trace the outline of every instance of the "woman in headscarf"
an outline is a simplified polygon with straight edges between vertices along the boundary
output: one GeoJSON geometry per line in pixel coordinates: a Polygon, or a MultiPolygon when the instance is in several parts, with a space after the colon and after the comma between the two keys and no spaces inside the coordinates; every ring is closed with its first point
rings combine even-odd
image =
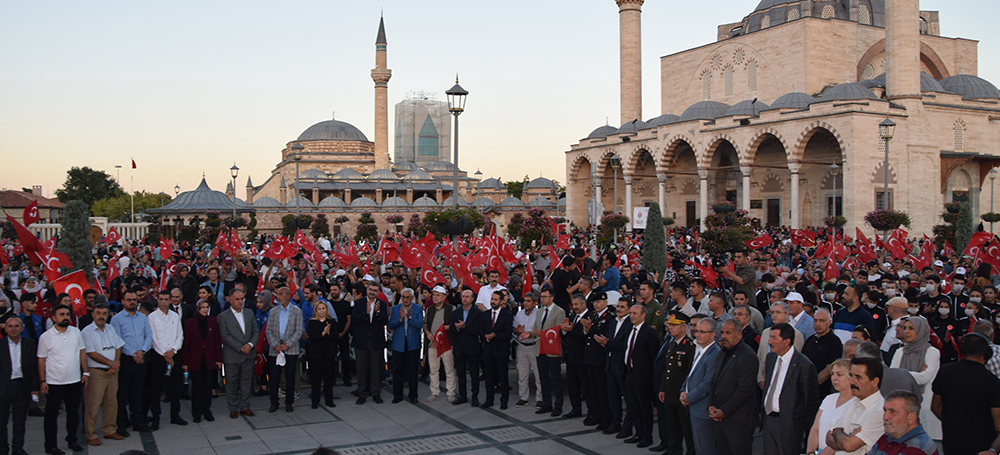
{"type": "Polygon", "coordinates": [[[200,422],[203,416],[209,422],[215,421],[211,411],[212,395],[215,385],[218,368],[222,366],[221,348],[222,344],[219,331],[217,318],[209,315],[210,311],[210,303],[204,299],[197,303],[195,316],[186,320],[183,325],[184,337],[184,356],[182,368],[186,374],[190,374],[192,418],[195,423],[200,422]]]}
{"type": "Polygon", "coordinates": [[[932,385],[940,366],[941,351],[931,345],[930,340],[931,329],[927,320],[919,316],[906,317],[900,325],[901,339],[904,344],[902,348],[897,350],[893,356],[890,367],[895,368],[900,368],[910,372],[917,383],[922,389],[922,404],[919,416],[924,429],[932,439],[938,440],[942,438],[941,421],[932,413],[930,404],[933,398],[932,385]]]}

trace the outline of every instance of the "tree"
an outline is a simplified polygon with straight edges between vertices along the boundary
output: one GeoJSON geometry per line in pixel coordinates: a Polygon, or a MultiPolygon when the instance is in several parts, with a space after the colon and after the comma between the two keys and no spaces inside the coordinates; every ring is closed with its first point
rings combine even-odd
{"type": "Polygon", "coordinates": [[[312,225],[312,235],[317,238],[330,236],[329,225],[327,220],[325,214],[318,214],[312,225]]]}
{"type": "Polygon", "coordinates": [[[62,188],[55,191],[56,196],[60,202],[66,203],[71,200],[81,200],[89,209],[98,200],[124,193],[116,181],[108,173],[85,167],[72,167],[67,173],[67,178],[62,188]]]}
{"type": "Polygon", "coordinates": [[[955,243],[954,248],[958,251],[963,251],[971,239],[972,236],[975,229],[974,227],[970,204],[967,202],[963,202],[956,221],[955,230],[955,243]]]}
{"type": "MultiPolygon", "coordinates": [[[[97,200],[90,206],[90,210],[93,216],[104,217],[114,220],[130,221],[128,215],[131,209],[132,200],[128,194],[124,193],[120,193],[115,195],[97,200]]],[[[135,209],[137,214],[144,215],[145,211],[151,209],[160,207],[169,203],[172,201],[172,197],[163,193],[148,193],[144,191],[136,191],[134,194],[135,209]]],[[[138,222],[141,217],[137,217],[138,222]]]]}
{"type": "Polygon", "coordinates": [[[519,199],[522,196],[524,188],[529,181],[529,178],[526,174],[522,181],[509,181],[504,183],[507,189],[511,196],[519,199]]]}
{"type": "Polygon", "coordinates": [[[665,236],[663,220],[658,203],[650,203],[642,250],[642,258],[641,262],[644,269],[648,271],[655,271],[662,274],[667,268],[665,249],[665,236]]]}
{"type": "Polygon", "coordinates": [[[94,264],[91,252],[93,245],[90,238],[91,224],[89,220],[90,213],[86,203],[78,200],[72,200],[66,203],[61,222],[62,227],[58,250],[66,255],[72,264],[71,268],[63,267],[62,273],[66,274],[78,270],[83,270],[90,282],[93,278],[92,272],[94,264]]]}
{"type": "Polygon", "coordinates": [[[374,241],[378,236],[378,229],[373,218],[372,218],[371,213],[364,212],[359,219],[359,224],[357,228],[357,233],[354,237],[355,241],[363,241],[361,240],[374,241]]]}

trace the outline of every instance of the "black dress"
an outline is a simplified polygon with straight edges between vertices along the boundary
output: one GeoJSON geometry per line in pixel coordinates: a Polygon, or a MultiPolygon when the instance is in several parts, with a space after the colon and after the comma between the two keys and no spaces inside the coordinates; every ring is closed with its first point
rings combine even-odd
{"type": "Polygon", "coordinates": [[[334,407],[333,398],[333,387],[335,380],[336,357],[338,350],[338,324],[331,317],[323,321],[315,319],[309,320],[307,330],[309,342],[308,356],[312,390],[312,404],[314,408],[318,407],[321,390],[327,407],[334,407]],[[330,329],[328,334],[322,335],[324,329],[329,323],[330,329]]]}

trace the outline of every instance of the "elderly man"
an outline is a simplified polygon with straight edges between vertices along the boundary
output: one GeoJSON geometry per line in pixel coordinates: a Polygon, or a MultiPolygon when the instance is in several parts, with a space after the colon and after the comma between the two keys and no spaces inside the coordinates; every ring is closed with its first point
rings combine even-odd
{"type": "MultiPolygon", "coordinates": [[[[751,442],[754,429],[759,421],[757,396],[754,386],[755,374],[758,370],[757,360],[752,350],[741,341],[742,336],[737,323],[731,319],[722,324],[720,341],[721,349],[718,355],[717,365],[712,377],[708,400],[708,416],[716,425],[715,453],[722,455],[738,454],[750,455],[751,442]]],[[[776,326],[778,332],[783,326],[776,326]]],[[[711,319],[704,319],[701,324],[711,319]]]]}
{"type": "Polygon", "coordinates": [[[771,328],[769,342],[772,351],[767,355],[765,368],[766,372],[764,402],[763,429],[765,454],[796,455],[801,453],[802,444],[818,409],[820,401],[817,385],[817,373],[815,367],[808,357],[792,348],[792,339],[795,331],[790,324],[777,324],[771,328]]]}
{"type": "MultiPolygon", "coordinates": [[[[758,374],[758,385],[763,391],[765,377],[763,367],[765,363],[767,353],[771,352],[768,341],[770,337],[771,328],[767,328],[761,333],[760,342],[757,352],[758,359],[760,367],[758,374]]],[[[779,301],[772,304],[770,314],[774,325],[789,322],[788,318],[790,313],[789,307],[784,301],[779,301]]],[[[804,345],[805,338],[802,333],[796,329],[793,345],[797,351],[801,351],[804,345]]]]}
{"type": "Polygon", "coordinates": [[[842,357],[843,349],[841,341],[831,330],[832,317],[827,310],[820,308],[814,314],[813,322],[815,334],[807,338],[801,352],[811,361],[818,371],[819,390],[820,396],[826,397],[831,391],[831,366],[834,361],[842,357]]]}
{"type": "Polygon", "coordinates": [[[908,314],[908,302],[906,298],[897,296],[891,298],[887,301],[885,310],[890,322],[884,334],[880,348],[885,363],[891,363],[891,358],[895,351],[901,344],[901,340],[897,338],[897,329],[899,325],[908,314]]]}
{"type": "Polygon", "coordinates": [[[884,433],[867,454],[872,455],[880,455],[901,454],[916,455],[922,453],[926,455],[938,455],[937,445],[925,431],[919,421],[919,413],[921,406],[919,396],[907,391],[898,390],[889,394],[884,401],[882,418],[883,422],[884,433]]]}
{"type": "Polygon", "coordinates": [[[226,376],[226,398],[231,418],[236,419],[240,411],[246,416],[253,416],[249,401],[253,393],[252,383],[256,357],[254,346],[258,340],[259,334],[256,319],[252,312],[244,309],[245,295],[240,289],[234,288],[230,293],[230,308],[219,315],[218,322],[220,337],[223,343],[222,354],[226,376]]]}
{"type": "Polygon", "coordinates": [[[303,325],[302,309],[291,303],[291,290],[286,286],[281,286],[275,293],[279,304],[272,308],[269,314],[267,327],[265,331],[267,340],[270,346],[268,362],[269,366],[268,384],[271,405],[268,412],[272,413],[277,411],[279,402],[278,391],[283,370],[286,384],[285,393],[286,412],[294,412],[293,403],[295,399],[296,368],[298,357],[301,351],[299,341],[302,337],[303,325]]]}
{"type": "Polygon", "coordinates": [[[37,345],[35,340],[22,336],[23,322],[16,318],[11,318],[4,326],[6,341],[5,346],[9,349],[0,349],[0,411],[0,453],[8,453],[7,424],[9,417],[13,418],[13,432],[10,447],[12,455],[26,455],[23,449],[26,419],[32,396],[38,397],[39,380],[37,366],[37,345]]]}
{"type": "Polygon", "coordinates": [[[117,406],[118,372],[121,367],[121,349],[124,343],[112,326],[107,324],[110,311],[107,304],[96,304],[92,312],[93,323],[84,328],[81,334],[84,342],[89,370],[92,374],[84,392],[84,428],[89,445],[94,446],[101,445],[95,430],[97,414],[99,409],[103,408],[102,419],[103,434],[105,439],[119,440],[124,438],[117,433],[117,406]]]}
{"type": "Polygon", "coordinates": [[[400,303],[392,307],[388,323],[388,328],[393,331],[392,345],[393,389],[394,397],[393,404],[403,401],[404,384],[408,384],[408,400],[415,405],[418,399],[417,386],[420,348],[421,344],[420,331],[424,324],[423,315],[423,308],[419,305],[413,305],[414,297],[414,291],[409,288],[403,288],[398,293],[400,297],[400,303]]]}
{"type": "Polygon", "coordinates": [[[432,290],[432,305],[427,308],[424,320],[424,333],[427,339],[428,349],[427,361],[429,365],[431,380],[429,384],[431,395],[426,401],[435,401],[439,398],[440,390],[440,367],[443,362],[446,378],[446,395],[449,403],[454,402],[456,398],[457,381],[453,354],[451,348],[439,353],[437,349],[437,338],[441,336],[442,342],[447,340],[454,307],[446,303],[447,291],[444,287],[437,285],[432,290]]]}
{"type": "Polygon", "coordinates": [[[813,324],[813,319],[809,314],[804,311],[804,298],[799,292],[790,292],[785,299],[789,309],[788,323],[801,333],[806,339],[814,334],[815,330],[813,324]]]}
{"type": "Polygon", "coordinates": [[[716,455],[716,425],[709,412],[709,404],[712,385],[712,379],[715,375],[718,357],[721,349],[715,341],[715,334],[717,329],[715,321],[711,319],[702,319],[692,330],[696,344],[690,370],[685,381],[680,390],[679,402],[684,406],[688,407],[694,443],[695,452],[700,455],[716,455]]]}
{"type": "Polygon", "coordinates": [[[741,325],[742,341],[748,345],[755,353],[759,347],[760,341],[757,331],[751,326],[751,313],[749,307],[745,305],[740,305],[733,308],[731,312],[734,320],[741,325]]]}
{"type": "MultiPolygon", "coordinates": [[[[379,298],[380,286],[375,282],[369,282],[365,287],[366,295],[355,301],[351,321],[355,328],[352,344],[355,350],[358,379],[358,396],[357,405],[363,405],[369,395],[377,405],[383,402],[380,391],[381,373],[386,365],[382,354],[386,346],[385,329],[388,322],[389,312],[386,301],[379,298]]],[[[273,310],[270,321],[275,321],[273,310]]],[[[269,322],[269,328],[273,322],[269,322]]]]}

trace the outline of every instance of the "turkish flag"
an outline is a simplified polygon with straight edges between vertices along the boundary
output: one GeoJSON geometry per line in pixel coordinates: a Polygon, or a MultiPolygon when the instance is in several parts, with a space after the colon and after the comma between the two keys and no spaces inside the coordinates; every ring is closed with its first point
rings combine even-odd
{"type": "Polygon", "coordinates": [[[264,256],[276,260],[281,260],[287,258],[295,257],[296,252],[286,237],[279,237],[264,251],[264,256]]]}
{"type": "Polygon", "coordinates": [[[93,283],[91,287],[97,294],[102,295],[106,295],[106,294],[102,286],[101,287],[98,278],[95,276],[93,283]]]}
{"type": "Polygon", "coordinates": [[[445,281],[444,277],[432,266],[428,264],[423,267],[420,274],[420,282],[425,285],[429,287],[433,287],[440,283],[444,283],[445,281]]]}
{"type": "Polygon", "coordinates": [[[391,262],[395,262],[399,260],[399,245],[393,242],[387,238],[383,238],[380,242],[378,248],[378,252],[383,263],[391,262]]]}
{"type": "Polygon", "coordinates": [[[955,252],[953,248],[946,239],[944,242],[943,254],[949,257],[955,253],[955,252]]]}
{"type": "Polygon", "coordinates": [[[34,223],[39,221],[39,217],[38,202],[33,200],[24,210],[23,215],[24,226],[26,227],[34,223]]]}
{"type": "Polygon", "coordinates": [[[540,355],[557,355],[561,356],[561,345],[560,326],[557,325],[547,330],[541,332],[539,352],[540,355]]]}
{"type": "Polygon", "coordinates": [[[526,270],[521,297],[523,301],[525,295],[532,291],[533,277],[533,272],[530,260],[526,266],[526,270]]]}
{"type": "Polygon", "coordinates": [[[817,235],[815,232],[807,230],[795,229],[791,229],[790,233],[791,235],[791,240],[793,244],[805,247],[810,247],[816,245],[815,239],[817,235]]]}
{"type": "Polygon", "coordinates": [[[566,250],[570,248],[569,238],[570,238],[569,234],[563,234],[558,237],[556,244],[556,248],[562,249],[566,250]]]}
{"type": "Polygon", "coordinates": [[[551,269],[554,271],[558,268],[562,266],[562,258],[557,255],[556,250],[552,246],[548,246],[550,257],[550,261],[555,261],[556,263],[555,265],[551,265],[551,269]]]}
{"type": "Polygon", "coordinates": [[[235,228],[232,228],[230,234],[230,239],[229,244],[230,250],[233,256],[236,256],[241,249],[242,251],[243,243],[235,228]]]}
{"type": "Polygon", "coordinates": [[[988,263],[998,270],[1000,270],[1000,246],[996,242],[992,242],[989,246],[983,246],[981,250],[983,254],[980,255],[981,258],[988,263]]]}
{"type": "Polygon", "coordinates": [[[73,267],[67,255],[63,253],[53,251],[43,256],[38,253],[34,253],[39,257],[43,264],[44,268],[44,273],[48,281],[53,282],[61,276],[60,269],[62,267],[73,267]]]}
{"type": "Polygon", "coordinates": [[[718,278],[718,273],[710,267],[702,265],[695,261],[690,260],[686,260],[686,264],[694,267],[699,270],[701,279],[705,281],[710,287],[713,287],[718,278]]]}
{"type": "Polygon", "coordinates": [[[132,169],[136,169],[137,168],[136,163],[134,159],[131,160],[132,169]]]}
{"type": "Polygon", "coordinates": [[[963,253],[963,256],[975,257],[977,252],[985,243],[991,239],[992,234],[984,231],[973,234],[963,253]]]}
{"type": "Polygon", "coordinates": [[[115,227],[111,226],[107,234],[104,239],[104,244],[110,245],[117,242],[122,239],[121,235],[120,235],[115,227]]]}
{"type": "Polygon", "coordinates": [[[54,289],[57,294],[66,293],[70,295],[73,314],[79,317],[86,313],[86,308],[83,294],[84,290],[89,289],[90,285],[83,271],[79,270],[61,277],[51,283],[54,289]]]}
{"type": "Polygon", "coordinates": [[[294,245],[298,248],[304,249],[309,252],[319,252],[315,244],[303,234],[300,229],[296,231],[294,239],[294,245]]]}
{"type": "Polygon", "coordinates": [[[438,329],[435,333],[434,338],[434,347],[436,351],[438,357],[451,350],[451,345],[450,340],[444,328],[445,324],[441,324],[438,329]]]}
{"type": "Polygon", "coordinates": [[[418,268],[427,261],[425,258],[430,255],[420,246],[418,242],[413,242],[412,244],[403,246],[400,254],[400,258],[406,268],[418,268]]]}
{"type": "Polygon", "coordinates": [[[838,279],[840,275],[838,266],[836,261],[831,256],[827,261],[825,273],[824,280],[834,280],[838,279]]]}
{"type": "Polygon", "coordinates": [[[770,233],[765,233],[764,235],[748,241],[744,241],[748,248],[754,250],[762,248],[767,246],[773,244],[773,240],[769,234],[770,233]]]}
{"type": "Polygon", "coordinates": [[[876,259],[873,246],[860,229],[856,227],[857,241],[856,246],[857,254],[862,260],[866,262],[870,260],[876,259]]]}
{"type": "Polygon", "coordinates": [[[438,243],[434,236],[429,232],[425,237],[414,242],[411,246],[415,246],[419,248],[424,251],[427,255],[431,254],[437,247],[438,243]]]}
{"type": "Polygon", "coordinates": [[[921,250],[920,256],[915,258],[911,256],[914,266],[917,270],[921,270],[925,267],[929,267],[933,261],[933,245],[929,238],[924,234],[924,244],[921,250]]]}
{"type": "Polygon", "coordinates": [[[262,276],[258,275],[258,279],[257,292],[258,294],[264,290],[265,288],[265,284],[262,276]]]}
{"type": "Polygon", "coordinates": [[[120,273],[117,267],[117,260],[112,259],[107,262],[108,268],[108,276],[107,274],[106,282],[110,289],[111,282],[120,276],[120,273]]]}
{"type": "Polygon", "coordinates": [[[905,237],[900,237],[900,230],[896,229],[888,238],[886,247],[892,254],[894,258],[902,259],[906,256],[904,243],[905,237]]]}
{"type": "Polygon", "coordinates": [[[455,243],[455,245],[454,250],[459,254],[464,254],[468,252],[469,250],[468,246],[464,242],[459,239],[455,243]]]}
{"type": "MultiPolygon", "coordinates": [[[[8,213],[7,218],[14,227],[23,250],[21,253],[17,253],[15,247],[15,254],[18,255],[27,253],[29,257],[34,263],[37,259],[30,253],[41,251],[42,247],[36,236],[31,233],[27,228],[13,218],[8,213]]],[[[40,263],[36,263],[36,265],[40,265],[40,263]]]]}

